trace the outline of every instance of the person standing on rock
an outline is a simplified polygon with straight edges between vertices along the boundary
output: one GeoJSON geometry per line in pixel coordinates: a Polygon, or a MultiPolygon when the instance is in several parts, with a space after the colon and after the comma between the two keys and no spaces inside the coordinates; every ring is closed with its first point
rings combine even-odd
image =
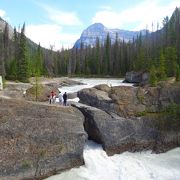
{"type": "Polygon", "coordinates": [[[66,91],[63,95],[63,100],[64,102],[63,103],[65,107],[67,104],[67,94],[66,91]]]}
{"type": "Polygon", "coordinates": [[[61,93],[61,91],[59,91],[59,95],[58,96],[59,100],[59,104],[62,105],[63,103],[63,97],[61,93]]]}
{"type": "Polygon", "coordinates": [[[51,94],[51,98],[50,96],[51,99],[50,104],[53,103],[55,103],[56,97],[56,95],[54,91],[52,89],[51,94]]]}

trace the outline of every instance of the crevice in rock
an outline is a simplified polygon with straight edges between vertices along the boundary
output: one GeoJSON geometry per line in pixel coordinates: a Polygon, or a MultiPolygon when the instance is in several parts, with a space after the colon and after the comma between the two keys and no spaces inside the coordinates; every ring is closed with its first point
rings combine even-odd
{"type": "Polygon", "coordinates": [[[85,116],[84,127],[84,128],[88,135],[88,140],[92,140],[99,144],[102,144],[103,143],[102,140],[99,129],[97,127],[95,124],[96,123],[92,120],[94,119],[91,119],[85,116]]]}
{"type": "Polygon", "coordinates": [[[92,114],[91,114],[92,112],[87,110],[86,108],[82,108],[75,106],[73,107],[75,107],[81,111],[84,116],[85,120],[83,126],[84,126],[84,130],[85,130],[88,136],[88,140],[92,140],[97,143],[100,144],[102,144],[103,146],[104,143],[102,139],[103,139],[99,129],[94,119],[92,114]]]}

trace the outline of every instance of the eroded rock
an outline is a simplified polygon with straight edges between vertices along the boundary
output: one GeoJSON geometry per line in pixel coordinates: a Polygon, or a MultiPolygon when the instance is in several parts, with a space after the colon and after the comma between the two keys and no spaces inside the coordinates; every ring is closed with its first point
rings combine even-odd
{"type": "Polygon", "coordinates": [[[177,82],[177,84],[170,84],[162,86],[154,87],[137,87],[121,86],[111,87],[109,91],[108,89],[100,86],[97,87],[84,89],[78,92],[78,97],[80,98],[80,102],[88,105],[93,106],[108,112],[112,112],[118,114],[119,116],[126,117],[136,116],[138,113],[145,112],[161,112],[161,111],[166,109],[167,107],[173,103],[180,104],[180,86],[177,82]]]}
{"type": "Polygon", "coordinates": [[[82,165],[83,163],[83,149],[87,136],[83,128],[84,117],[80,111],[71,107],[64,107],[49,105],[44,105],[40,103],[33,103],[10,99],[12,100],[0,98],[0,155],[0,179],[11,179],[16,180],[29,178],[34,179],[38,177],[44,177],[69,168],[82,165]]]}
{"type": "MultiPolygon", "coordinates": [[[[151,117],[135,118],[125,118],[121,117],[116,114],[110,113],[110,114],[102,110],[89,106],[81,104],[77,104],[72,105],[76,107],[85,115],[85,129],[89,135],[89,139],[93,140],[103,145],[104,150],[110,155],[127,151],[135,152],[134,151],[152,150],[156,152],[163,152],[176,147],[180,145],[180,131],[177,129],[166,129],[164,126],[158,125],[159,121],[159,116],[155,117],[149,116],[151,117]]],[[[163,125],[166,121],[163,117],[162,121],[163,125]]]]}

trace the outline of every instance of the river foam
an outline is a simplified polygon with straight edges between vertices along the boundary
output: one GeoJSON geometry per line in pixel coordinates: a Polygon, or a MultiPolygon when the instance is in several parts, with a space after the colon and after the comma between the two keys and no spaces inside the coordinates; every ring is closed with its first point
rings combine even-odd
{"type": "Polygon", "coordinates": [[[84,152],[83,154],[85,162],[85,165],[78,168],[73,168],[69,170],[58,175],[52,176],[45,180],[180,180],[180,148],[176,148],[172,150],[165,153],[157,154],[152,154],[151,151],[143,152],[129,153],[131,152],[125,152],[121,154],[117,154],[112,156],[107,156],[106,152],[102,148],[102,146],[95,143],[91,141],[88,141],[84,148],[84,152]]]}

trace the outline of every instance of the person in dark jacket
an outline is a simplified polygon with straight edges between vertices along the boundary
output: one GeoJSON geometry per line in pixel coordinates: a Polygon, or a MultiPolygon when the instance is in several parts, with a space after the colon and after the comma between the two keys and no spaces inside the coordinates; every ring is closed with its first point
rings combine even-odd
{"type": "Polygon", "coordinates": [[[63,95],[63,103],[65,107],[67,104],[67,94],[66,91],[63,95]]]}

